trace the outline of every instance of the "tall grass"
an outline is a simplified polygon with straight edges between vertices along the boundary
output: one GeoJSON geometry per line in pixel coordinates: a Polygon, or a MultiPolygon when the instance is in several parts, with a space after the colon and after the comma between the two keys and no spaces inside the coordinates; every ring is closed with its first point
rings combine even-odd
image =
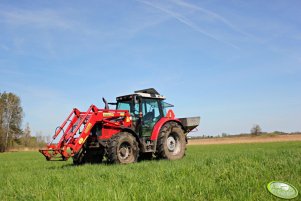
{"type": "MultiPolygon", "coordinates": [[[[59,161],[47,162],[40,153],[32,152],[6,153],[0,155],[0,200],[140,200],[235,200],[239,201],[256,200],[279,200],[267,192],[266,187],[267,183],[274,180],[286,181],[294,185],[297,189],[301,190],[301,142],[287,142],[285,143],[271,143],[224,145],[188,146],[186,157],[182,160],[174,161],[157,160],[145,161],[128,165],[108,165],[104,164],[94,165],[88,164],[80,166],[73,166],[71,160],[66,162],[59,161]]],[[[295,200],[301,199],[299,195],[295,200]]]]}

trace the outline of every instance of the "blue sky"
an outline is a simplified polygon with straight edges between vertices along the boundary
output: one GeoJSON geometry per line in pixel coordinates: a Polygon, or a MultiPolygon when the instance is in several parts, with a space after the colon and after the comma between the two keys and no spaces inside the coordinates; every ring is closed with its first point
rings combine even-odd
{"type": "Polygon", "coordinates": [[[178,117],[191,116],[202,116],[201,125],[197,134],[216,135],[223,133],[232,133],[249,132],[253,124],[259,124],[264,131],[301,131],[301,25],[300,0],[250,1],[231,0],[227,1],[190,1],[178,0],[156,1],[144,0],[110,1],[19,1],[1,0],[0,7],[0,91],[13,92],[20,96],[25,115],[24,123],[29,122],[33,132],[41,131],[45,135],[52,135],[56,126],[60,124],[74,106],[85,112],[91,103],[103,108],[101,97],[105,97],[110,101],[114,101],[116,96],[130,93],[137,89],[153,87],[167,97],[167,101],[175,105],[174,111],[178,117]]]}

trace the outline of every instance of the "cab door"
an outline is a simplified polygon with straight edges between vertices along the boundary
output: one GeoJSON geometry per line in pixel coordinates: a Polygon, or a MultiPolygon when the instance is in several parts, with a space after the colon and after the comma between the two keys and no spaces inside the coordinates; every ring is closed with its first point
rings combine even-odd
{"type": "Polygon", "coordinates": [[[141,136],[150,137],[154,126],[162,117],[163,116],[162,109],[161,109],[159,104],[159,100],[156,99],[152,99],[142,98],[141,105],[142,117],[141,121],[142,129],[142,133],[140,133],[141,136]]]}

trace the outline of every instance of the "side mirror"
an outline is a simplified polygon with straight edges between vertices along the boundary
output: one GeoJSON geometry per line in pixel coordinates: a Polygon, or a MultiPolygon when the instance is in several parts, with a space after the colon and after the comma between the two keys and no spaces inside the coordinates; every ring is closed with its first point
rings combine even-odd
{"type": "Polygon", "coordinates": [[[134,103],[137,104],[138,104],[138,101],[137,96],[134,96],[134,103]]]}

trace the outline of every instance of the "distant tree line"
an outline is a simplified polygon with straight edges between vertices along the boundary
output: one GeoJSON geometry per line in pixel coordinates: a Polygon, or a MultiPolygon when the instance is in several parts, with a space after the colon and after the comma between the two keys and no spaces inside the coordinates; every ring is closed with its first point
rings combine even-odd
{"type": "Polygon", "coordinates": [[[188,136],[189,139],[199,139],[216,138],[235,137],[252,136],[267,136],[284,135],[297,134],[301,135],[301,132],[298,131],[294,132],[287,132],[279,131],[267,132],[263,132],[260,126],[261,125],[256,124],[252,126],[250,130],[250,133],[246,133],[234,134],[223,133],[220,135],[214,135],[216,136],[210,135],[206,135],[192,136],[188,136]]]}
{"type": "Polygon", "coordinates": [[[12,93],[8,93],[4,92],[5,93],[0,93],[0,152],[5,152],[12,148],[21,147],[38,147],[44,145],[46,138],[42,137],[41,133],[35,137],[30,135],[31,133],[28,122],[23,131],[21,127],[24,114],[21,106],[21,102],[20,98],[16,95],[12,93]]]}

